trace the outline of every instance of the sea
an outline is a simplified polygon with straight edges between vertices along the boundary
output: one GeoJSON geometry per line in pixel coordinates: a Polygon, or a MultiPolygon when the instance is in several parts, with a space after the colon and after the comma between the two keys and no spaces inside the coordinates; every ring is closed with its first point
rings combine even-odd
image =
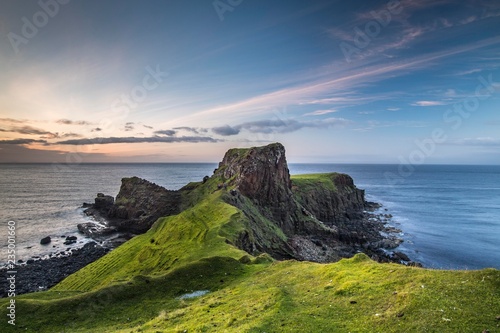
{"type": "MultiPolygon", "coordinates": [[[[405,167],[398,165],[339,164],[289,164],[290,174],[337,172],[347,173],[352,176],[357,187],[365,190],[367,200],[382,203],[382,213],[393,215],[391,224],[400,229],[404,242],[398,249],[428,268],[441,269],[480,269],[490,267],[500,269],[500,166],[428,165],[405,167]]],[[[30,164],[0,164],[0,265],[7,262],[9,221],[14,221],[16,230],[16,259],[25,261],[31,258],[44,258],[51,254],[82,246],[91,240],[78,233],[77,224],[90,221],[83,211],[82,204],[92,202],[98,192],[116,196],[119,190],[122,178],[135,176],[143,178],[172,190],[178,189],[191,181],[201,181],[205,175],[211,175],[218,164],[177,164],[88,164],[72,165],[30,164]],[[77,243],[70,245],[63,244],[67,236],[78,236],[77,243]],[[49,235],[53,241],[47,245],[40,245],[40,239],[49,235]]]]}

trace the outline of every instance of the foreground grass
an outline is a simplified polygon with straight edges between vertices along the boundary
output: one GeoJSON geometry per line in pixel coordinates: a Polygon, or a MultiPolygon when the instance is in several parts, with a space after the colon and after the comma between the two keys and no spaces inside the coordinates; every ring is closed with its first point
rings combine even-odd
{"type": "MultiPolygon", "coordinates": [[[[31,332],[206,332],[481,332],[485,329],[496,332],[499,322],[495,319],[500,313],[500,271],[491,269],[476,271],[441,271],[406,267],[394,264],[378,264],[361,254],[330,265],[291,261],[258,264],[254,262],[245,265],[234,259],[219,257],[207,258],[156,277],[139,276],[127,283],[117,284],[88,293],[55,291],[24,295],[17,298],[17,328],[31,332]],[[190,300],[179,299],[179,295],[197,290],[210,290],[210,294],[190,300]]],[[[2,332],[15,331],[6,327],[2,332]]]]}
{"type": "MultiPolygon", "coordinates": [[[[500,271],[492,269],[477,271],[440,271],[377,263],[362,254],[330,264],[291,261],[273,262],[266,254],[255,258],[231,245],[234,239],[245,226],[241,211],[221,200],[222,191],[216,191],[218,179],[203,185],[193,184],[192,206],[180,214],[159,220],[149,232],[131,240],[102,258],[69,277],[47,292],[23,295],[16,298],[16,326],[7,325],[6,312],[7,299],[0,300],[0,312],[4,321],[0,324],[0,332],[283,332],[481,332],[487,328],[492,332],[499,331],[500,299],[500,271]],[[208,289],[206,296],[189,299],[180,299],[181,294],[208,289]]],[[[314,187],[314,176],[308,175],[294,180],[314,187]]],[[[318,176],[317,182],[331,184],[331,177],[318,176]]]]}

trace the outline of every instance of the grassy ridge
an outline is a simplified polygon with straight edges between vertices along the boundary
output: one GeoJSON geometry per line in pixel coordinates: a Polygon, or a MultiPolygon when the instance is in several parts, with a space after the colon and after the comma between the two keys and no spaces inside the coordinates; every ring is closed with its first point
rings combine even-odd
{"type": "MultiPolygon", "coordinates": [[[[179,215],[159,219],[150,231],[129,241],[102,258],[69,277],[47,292],[23,295],[16,298],[17,313],[16,328],[6,324],[6,299],[0,300],[0,312],[5,321],[0,324],[0,331],[55,332],[308,332],[480,332],[485,329],[499,330],[495,317],[500,315],[500,271],[492,269],[477,271],[441,271],[407,267],[393,264],[378,264],[362,254],[330,264],[290,261],[274,262],[265,255],[255,258],[231,245],[248,223],[241,211],[223,201],[224,190],[216,191],[218,180],[214,179],[204,184],[191,184],[190,207],[179,215]],[[179,299],[180,295],[198,290],[210,290],[209,294],[195,299],[179,299]]],[[[294,178],[293,182],[306,182],[308,186],[328,186],[328,181],[332,184],[330,175],[316,176],[308,175],[294,178]]]]}

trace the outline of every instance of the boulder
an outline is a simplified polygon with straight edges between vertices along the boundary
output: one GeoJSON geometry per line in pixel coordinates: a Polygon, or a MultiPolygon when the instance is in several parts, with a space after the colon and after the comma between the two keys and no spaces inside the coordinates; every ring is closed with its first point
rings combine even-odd
{"type": "Polygon", "coordinates": [[[51,243],[51,238],[52,237],[49,236],[45,237],[40,240],[40,244],[42,245],[46,245],[50,243],[51,243]]]}

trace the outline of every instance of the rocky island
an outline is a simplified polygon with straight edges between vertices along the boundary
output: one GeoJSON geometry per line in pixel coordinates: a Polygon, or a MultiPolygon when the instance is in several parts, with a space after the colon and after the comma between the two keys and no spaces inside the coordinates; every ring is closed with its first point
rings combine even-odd
{"type": "MultiPolygon", "coordinates": [[[[104,243],[110,239],[122,244],[67,277],[48,290],[16,296],[15,305],[20,315],[16,318],[16,327],[8,327],[3,331],[58,332],[229,332],[408,332],[412,331],[479,332],[499,326],[499,299],[500,271],[493,269],[474,271],[443,271],[422,269],[403,254],[391,252],[400,242],[386,223],[391,216],[375,212],[379,205],[365,201],[364,191],[357,188],[350,176],[337,173],[290,176],[283,145],[277,143],[262,147],[229,150],[212,175],[173,191],[136,177],[123,179],[117,199],[100,193],[93,204],[87,206],[87,214],[96,217],[96,223],[78,226],[82,232],[104,243]]],[[[0,299],[1,314],[5,319],[11,299],[0,299]]],[[[40,262],[36,269],[54,277],[51,271],[55,266],[45,266],[40,262]]],[[[98,247],[95,243],[86,248],[95,252],[98,247]]],[[[77,255],[66,260],[80,260],[77,255]]]]}

